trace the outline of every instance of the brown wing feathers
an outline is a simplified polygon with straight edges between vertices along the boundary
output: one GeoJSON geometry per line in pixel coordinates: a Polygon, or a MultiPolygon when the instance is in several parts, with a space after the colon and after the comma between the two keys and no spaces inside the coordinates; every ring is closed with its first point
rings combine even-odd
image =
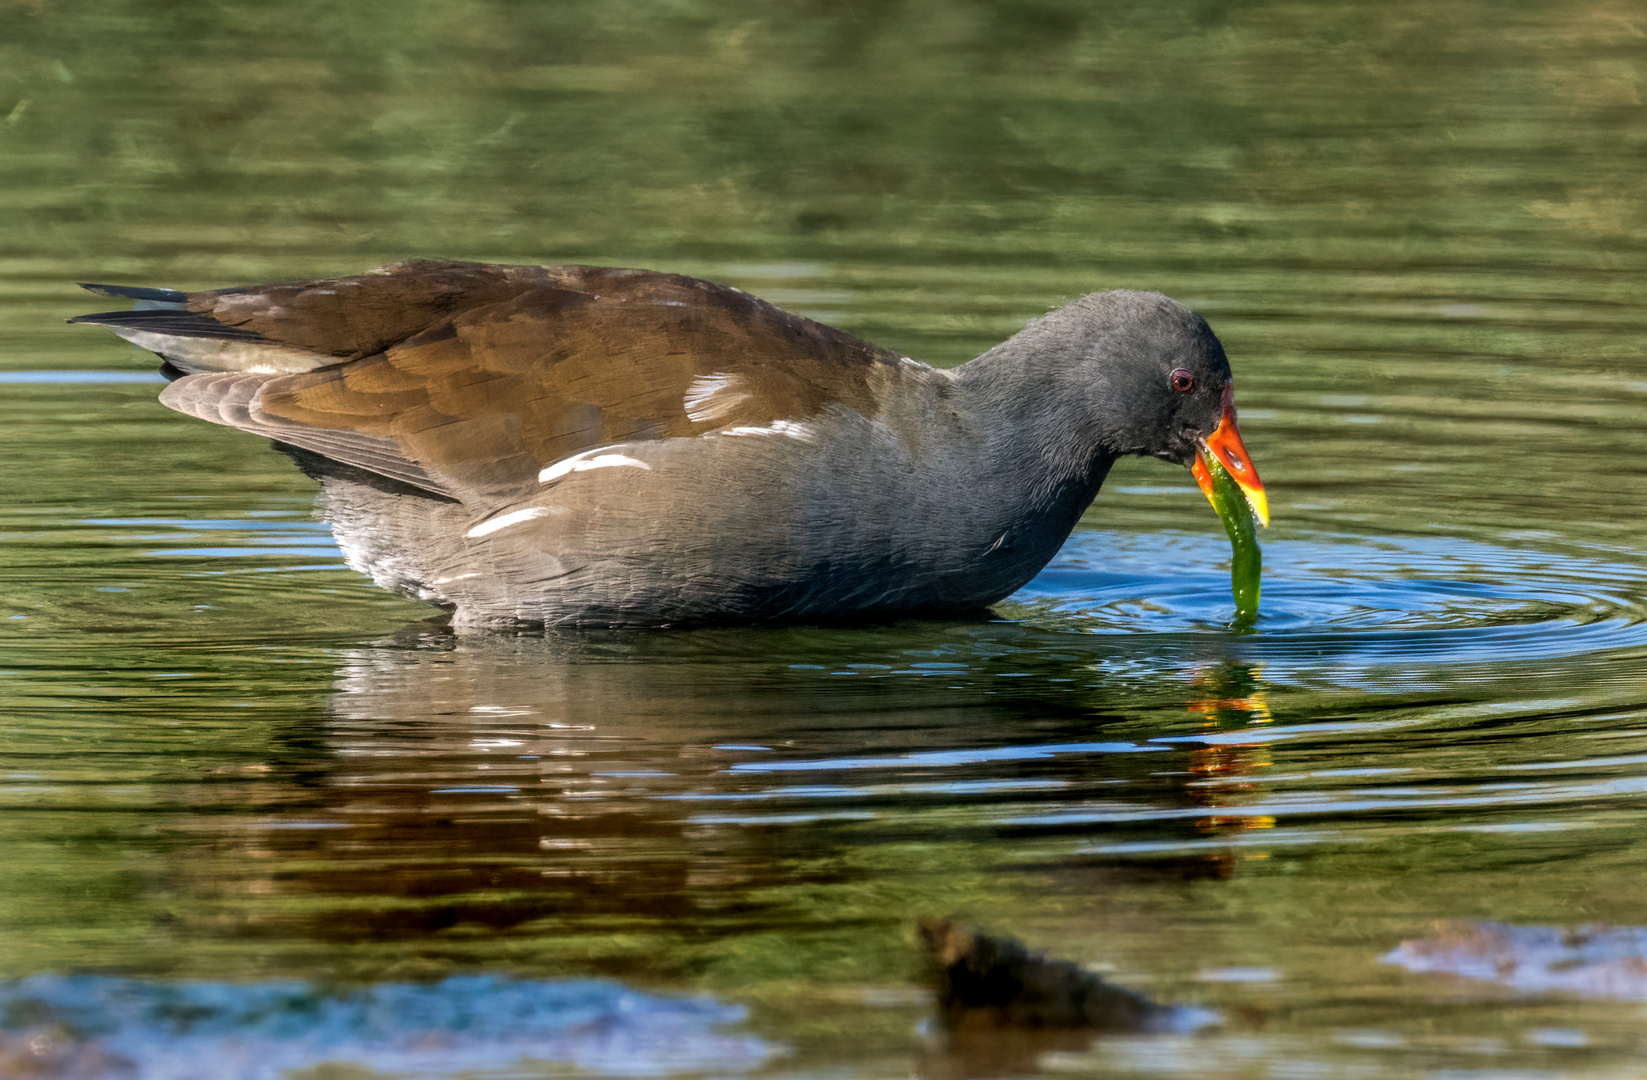
{"type": "Polygon", "coordinates": [[[340,279],[222,289],[188,296],[187,309],[225,325],[252,331],[287,345],[349,360],[371,355],[422,332],[457,311],[487,304],[507,297],[516,288],[509,272],[517,268],[465,263],[414,261],[340,279]]]}
{"type": "Polygon", "coordinates": [[[803,419],[836,402],[870,415],[869,369],[898,357],[829,327],[786,313],[733,289],[674,275],[584,267],[515,267],[423,262],[403,264],[352,278],[189,294],[186,311],[118,313],[127,316],[171,316],[181,332],[260,339],[339,358],[339,362],[297,374],[206,373],[180,379],[161,396],[167,406],[215,422],[240,427],[433,492],[488,504],[528,493],[543,465],[593,447],[636,439],[692,436],[730,425],[803,419]],[[685,401],[695,386],[729,386],[715,407],[689,417],[685,401]]]}
{"type": "Polygon", "coordinates": [[[258,399],[269,384],[288,377],[227,372],[195,374],[173,382],[161,392],[160,401],[171,409],[214,423],[229,426],[291,444],[446,497],[456,495],[433,478],[419,464],[405,457],[396,442],[348,430],[311,428],[284,423],[261,412],[258,399]]]}

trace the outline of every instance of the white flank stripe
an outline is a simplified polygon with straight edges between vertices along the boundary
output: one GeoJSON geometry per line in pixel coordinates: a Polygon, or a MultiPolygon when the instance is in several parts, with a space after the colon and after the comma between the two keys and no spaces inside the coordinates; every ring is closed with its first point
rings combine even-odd
{"type": "Polygon", "coordinates": [[[779,420],[766,427],[743,426],[721,429],[713,434],[733,436],[759,436],[782,435],[805,441],[812,441],[815,436],[815,431],[804,423],[786,420],[779,420]]]}
{"type": "Polygon", "coordinates": [[[486,520],[467,531],[466,538],[478,538],[525,521],[544,516],[549,512],[545,507],[529,507],[486,520]]]}
{"type": "Polygon", "coordinates": [[[547,484],[569,473],[607,467],[632,467],[650,471],[651,466],[643,461],[618,453],[599,454],[595,451],[589,451],[552,464],[541,471],[538,478],[540,483],[547,484]],[[590,453],[598,456],[589,457],[590,453]]]}

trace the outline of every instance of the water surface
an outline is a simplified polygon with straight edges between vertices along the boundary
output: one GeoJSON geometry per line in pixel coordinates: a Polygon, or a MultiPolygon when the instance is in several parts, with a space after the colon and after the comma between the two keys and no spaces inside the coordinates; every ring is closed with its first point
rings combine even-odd
{"type": "Polygon", "coordinates": [[[0,1067],[66,1076],[317,1075],[324,1062],[381,1075],[1135,1076],[1614,1077],[1641,1071],[1639,929],[1647,926],[1647,473],[1639,453],[1647,415],[1647,190],[1640,185],[1647,26],[1632,4],[993,4],[785,5],[417,3],[160,6],[135,1],[93,6],[0,5],[0,779],[0,1067]],[[62,318],[102,306],[76,279],[192,287],[353,270],[411,255],[640,265],[713,277],[941,365],[965,361],[1062,299],[1105,286],[1160,288],[1205,312],[1233,356],[1244,433],[1272,495],[1262,615],[1250,634],[1233,630],[1223,531],[1186,474],[1156,462],[1124,461],[1059,558],[988,622],[464,638],[349,572],[312,508],[312,486],[265,443],[164,411],[146,357],[62,318]],[[948,915],[1088,964],[1157,999],[1218,1010],[1222,1029],[1186,1036],[1037,1037],[938,1031],[913,925],[948,915]]]}

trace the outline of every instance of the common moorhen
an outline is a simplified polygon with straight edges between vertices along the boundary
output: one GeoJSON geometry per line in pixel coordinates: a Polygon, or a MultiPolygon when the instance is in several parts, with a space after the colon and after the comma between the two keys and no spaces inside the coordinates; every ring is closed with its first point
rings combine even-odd
{"type": "Polygon", "coordinates": [[[526,625],[645,626],[728,621],[823,621],[976,611],[1014,592],[1055,555],[1119,455],[1151,455],[1185,466],[1215,454],[1266,520],[1265,494],[1237,431],[1228,359],[1208,325],[1187,307],[1154,292],[1091,293],[1033,321],[1009,340],[954,370],[940,370],[780,309],[735,288],[667,273],[608,268],[411,261],[344,278],[191,292],[86,284],[94,292],[137,300],[136,310],[80,316],[162,356],[166,407],[270,438],[322,485],[322,510],[350,564],[384,587],[449,608],[458,627],[526,625]]]}

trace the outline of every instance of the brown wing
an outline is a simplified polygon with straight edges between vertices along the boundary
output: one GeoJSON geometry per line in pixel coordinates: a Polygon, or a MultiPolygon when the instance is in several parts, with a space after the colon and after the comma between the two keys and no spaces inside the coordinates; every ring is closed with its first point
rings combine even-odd
{"type": "Polygon", "coordinates": [[[282,346],[341,359],[295,374],[213,373],[187,376],[170,385],[161,400],[179,411],[265,434],[355,466],[480,505],[511,501],[535,490],[539,472],[548,464],[593,447],[632,440],[696,436],[727,427],[803,419],[837,403],[871,416],[877,410],[869,386],[876,366],[900,363],[897,356],[834,329],[782,311],[734,289],[676,275],[584,267],[502,267],[455,263],[410,263],[347,279],[195,294],[186,303],[191,312],[282,346]]]}
{"type": "Polygon", "coordinates": [[[309,428],[265,415],[259,405],[260,394],[272,383],[278,383],[283,376],[211,371],[179,379],[161,391],[160,400],[169,407],[204,420],[263,435],[447,497],[457,498],[457,493],[440,482],[413,459],[407,458],[398,444],[392,440],[347,430],[309,428]]]}

